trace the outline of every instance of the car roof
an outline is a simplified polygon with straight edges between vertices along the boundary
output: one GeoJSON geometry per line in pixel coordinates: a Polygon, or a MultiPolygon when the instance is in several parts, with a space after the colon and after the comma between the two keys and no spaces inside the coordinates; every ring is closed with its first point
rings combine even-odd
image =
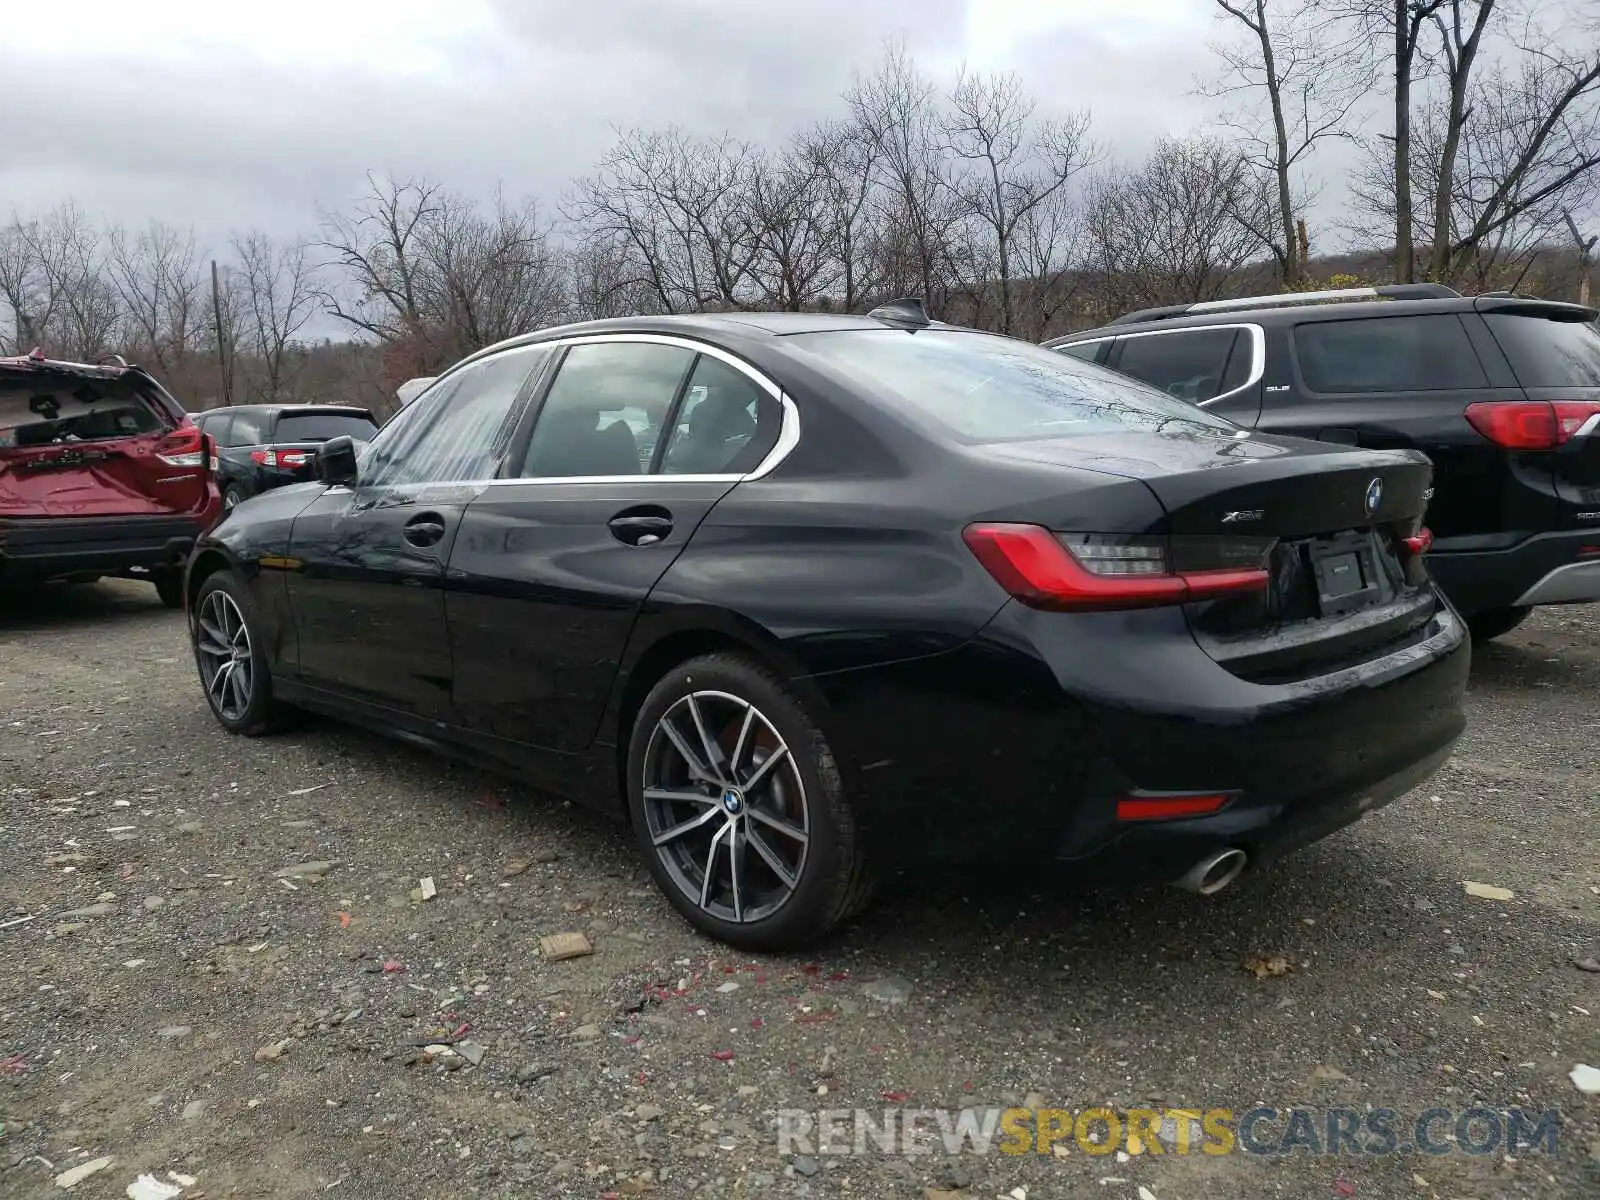
{"type": "Polygon", "coordinates": [[[1210,308],[1197,312],[1155,309],[1131,312],[1107,324],[1050,339],[1043,344],[1050,348],[1138,333],[1223,326],[1248,323],[1270,327],[1304,323],[1480,311],[1509,311],[1583,318],[1591,311],[1566,302],[1500,293],[1489,293],[1479,296],[1440,296],[1416,299],[1385,299],[1329,301],[1309,298],[1302,302],[1265,302],[1260,305],[1210,308]]]}
{"type": "Polygon", "coordinates": [[[257,404],[227,405],[201,411],[190,415],[206,416],[226,412],[274,413],[283,414],[317,414],[342,415],[351,414],[371,416],[370,410],[360,406],[339,404],[291,403],[257,404]]]}
{"type": "MultiPolygon", "coordinates": [[[[441,371],[439,378],[467,363],[503,350],[555,340],[612,333],[653,333],[711,340],[729,337],[778,338],[796,334],[897,328],[884,320],[868,315],[776,311],[768,312],[741,312],[674,314],[603,319],[554,326],[507,339],[478,351],[441,371]]],[[[945,322],[931,321],[923,328],[967,332],[984,332],[945,322]]]]}

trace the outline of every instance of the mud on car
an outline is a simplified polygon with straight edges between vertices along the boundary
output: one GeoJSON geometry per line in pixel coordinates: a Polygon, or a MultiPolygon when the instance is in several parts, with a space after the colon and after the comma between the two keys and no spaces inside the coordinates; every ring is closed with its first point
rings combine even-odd
{"type": "Polygon", "coordinates": [[[218,520],[222,501],[213,477],[210,443],[180,405],[147,371],[117,359],[99,365],[51,360],[37,350],[28,356],[0,358],[0,590],[57,582],[89,582],[106,575],[148,579],[169,607],[182,606],[182,566],[196,539],[218,520]]]}

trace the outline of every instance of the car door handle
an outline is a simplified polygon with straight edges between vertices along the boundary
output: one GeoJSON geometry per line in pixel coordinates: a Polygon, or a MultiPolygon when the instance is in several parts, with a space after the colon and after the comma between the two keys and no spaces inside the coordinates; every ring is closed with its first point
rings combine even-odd
{"type": "Polygon", "coordinates": [[[645,546],[659,542],[670,534],[674,526],[673,518],[666,510],[657,508],[632,509],[618,514],[609,521],[608,526],[613,536],[625,544],[636,546],[645,546]]]}
{"type": "Polygon", "coordinates": [[[420,548],[430,547],[438,543],[444,536],[445,526],[438,514],[425,513],[409,519],[403,527],[402,534],[407,542],[420,548]]]}

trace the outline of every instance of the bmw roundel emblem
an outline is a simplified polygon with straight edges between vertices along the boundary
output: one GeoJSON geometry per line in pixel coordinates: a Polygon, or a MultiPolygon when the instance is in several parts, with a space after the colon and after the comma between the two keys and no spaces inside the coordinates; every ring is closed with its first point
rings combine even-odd
{"type": "Polygon", "coordinates": [[[1376,510],[1381,502],[1383,491],[1383,484],[1381,478],[1373,478],[1369,484],[1365,494],[1365,509],[1368,516],[1372,515],[1376,510]]]}

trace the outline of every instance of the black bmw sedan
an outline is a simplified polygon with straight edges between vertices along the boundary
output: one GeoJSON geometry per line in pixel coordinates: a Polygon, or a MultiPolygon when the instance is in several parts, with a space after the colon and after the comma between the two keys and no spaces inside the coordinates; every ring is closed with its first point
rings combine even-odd
{"type": "Polygon", "coordinates": [[[1030,344],[929,321],[915,301],[860,316],[786,314],[637,318],[559,327],[491,347],[444,373],[363,447],[335,438],[318,452],[319,481],[277,489],[227,517],[193,552],[185,596],[201,683],[214,715],[231,732],[259,735],[310,709],[494,767],[625,818],[669,901],[701,930],[740,948],[783,948],[821,936],[865,904],[874,874],[937,854],[1046,855],[1077,872],[1140,876],[1207,893],[1405,793],[1440,766],[1461,730],[1469,652],[1462,625],[1423,571],[1431,467],[1422,456],[1259,436],[1130,379],[1030,344]]]}

